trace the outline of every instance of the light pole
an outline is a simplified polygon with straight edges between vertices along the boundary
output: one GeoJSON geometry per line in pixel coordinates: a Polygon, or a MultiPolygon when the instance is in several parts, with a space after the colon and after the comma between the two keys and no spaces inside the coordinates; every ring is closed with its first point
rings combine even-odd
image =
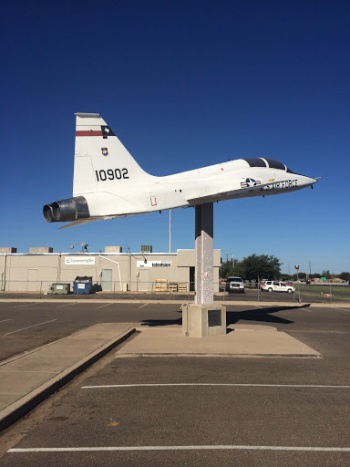
{"type": "Polygon", "coordinates": [[[298,299],[299,303],[301,302],[300,293],[299,278],[298,273],[300,265],[299,267],[299,265],[295,265],[294,267],[296,271],[297,277],[298,293],[298,299]]]}

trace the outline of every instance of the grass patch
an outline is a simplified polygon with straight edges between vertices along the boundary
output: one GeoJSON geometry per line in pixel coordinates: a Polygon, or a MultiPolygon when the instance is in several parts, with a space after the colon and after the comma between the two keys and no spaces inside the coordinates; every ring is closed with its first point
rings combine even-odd
{"type": "MultiPolygon", "coordinates": [[[[324,294],[331,295],[335,299],[340,299],[346,301],[350,301],[350,287],[347,285],[340,285],[324,284],[310,285],[301,283],[299,285],[300,291],[306,296],[318,295],[321,296],[324,294]]],[[[297,292],[298,290],[298,284],[294,284],[297,292]]]]}

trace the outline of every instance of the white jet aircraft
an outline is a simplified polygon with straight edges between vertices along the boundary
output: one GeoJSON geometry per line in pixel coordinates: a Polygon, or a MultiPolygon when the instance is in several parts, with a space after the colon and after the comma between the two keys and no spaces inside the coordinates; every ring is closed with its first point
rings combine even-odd
{"type": "Polygon", "coordinates": [[[162,177],[150,175],[142,169],[99,114],[76,113],[76,128],[73,197],[45,205],[42,211],[47,222],[72,222],[65,227],[102,219],[108,219],[171,209],[181,207],[186,207],[236,198],[271,195],[298,190],[315,184],[317,179],[295,173],[280,162],[265,157],[239,159],[162,177]]]}

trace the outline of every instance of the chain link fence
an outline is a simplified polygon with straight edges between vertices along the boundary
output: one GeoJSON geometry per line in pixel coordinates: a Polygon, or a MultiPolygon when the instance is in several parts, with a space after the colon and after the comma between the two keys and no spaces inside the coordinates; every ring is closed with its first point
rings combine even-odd
{"type": "MultiPolygon", "coordinates": [[[[195,293],[195,283],[186,282],[172,282],[164,280],[159,280],[152,282],[145,282],[139,281],[128,283],[122,283],[118,281],[111,281],[107,283],[93,282],[86,288],[86,280],[79,283],[71,282],[60,282],[54,283],[47,281],[7,281],[1,285],[0,298],[30,298],[34,299],[53,298],[73,298],[78,299],[82,298],[107,299],[144,299],[148,300],[175,299],[186,301],[193,301],[195,293]]],[[[293,303],[350,303],[350,286],[346,284],[334,284],[330,283],[316,284],[294,283],[295,293],[271,292],[261,290],[261,283],[245,283],[244,293],[229,293],[226,289],[226,285],[224,281],[214,284],[214,301],[288,302],[293,303]]]]}

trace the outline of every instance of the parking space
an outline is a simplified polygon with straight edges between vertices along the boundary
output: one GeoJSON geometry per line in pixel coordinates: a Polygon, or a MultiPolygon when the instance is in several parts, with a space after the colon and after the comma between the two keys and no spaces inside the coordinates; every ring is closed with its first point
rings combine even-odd
{"type": "Polygon", "coordinates": [[[303,465],[348,465],[350,453],[348,440],[349,418],[348,410],[350,385],[335,385],[331,374],[324,375],[321,360],[311,362],[276,360],[268,362],[257,359],[252,360],[172,358],[138,358],[134,359],[116,359],[95,375],[82,381],[80,385],[54,401],[51,410],[36,428],[2,459],[2,465],[15,466],[42,463],[46,465],[80,465],[94,461],[96,465],[168,465],[241,465],[295,465],[295,457],[303,465]]]}
{"type": "MultiPolygon", "coordinates": [[[[350,311],[346,308],[290,308],[283,306],[265,308],[253,305],[228,308],[228,321],[272,326],[293,336],[322,353],[322,358],[231,358],[176,356],[121,358],[121,353],[113,352],[80,376],[14,427],[0,437],[0,445],[4,446],[1,466],[68,465],[137,465],[141,466],[188,465],[194,466],[271,465],[346,466],[350,464],[350,446],[348,434],[350,427],[350,311]]],[[[125,318],[124,312],[133,321],[155,326],[166,322],[176,324],[179,318],[178,305],[161,306],[130,304],[130,308],[117,306],[112,310],[96,303],[92,309],[76,309],[74,316],[82,325],[102,318],[109,322],[112,311],[116,320],[125,318]]],[[[72,320],[72,316],[59,317],[68,310],[49,308],[62,327],[59,332],[65,332],[63,322],[72,320]]],[[[1,307],[0,326],[8,326],[4,312],[1,307]]],[[[42,326],[58,326],[56,321],[42,326]]],[[[38,309],[37,319],[42,319],[38,309]]]]}
{"type": "Polygon", "coordinates": [[[137,323],[148,318],[155,321],[167,320],[171,322],[177,322],[181,317],[179,304],[167,305],[155,304],[150,307],[142,303],[131,303],[119,304],[113,303],[59,302],[42,302],[11,303],[7,302],[0,303],[0,360],[4,360],[22,352],[44,345],[73,333],[79,330],[98,323],[115,322],[126,323],[133,322],[137,323]]]}

